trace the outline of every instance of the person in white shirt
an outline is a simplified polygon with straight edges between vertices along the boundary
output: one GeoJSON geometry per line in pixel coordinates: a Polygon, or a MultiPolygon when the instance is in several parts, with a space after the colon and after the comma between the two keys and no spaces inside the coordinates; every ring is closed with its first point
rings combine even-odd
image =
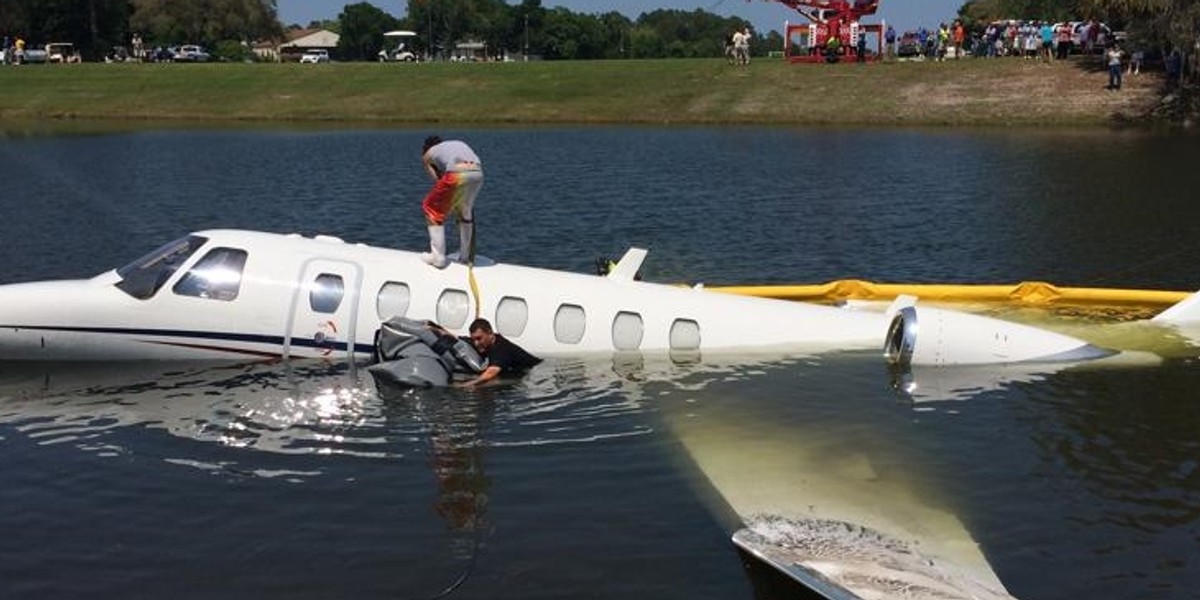
{"type": "Polygon", "coordinates": [[[749,49],[750,37],[749,29],[746,28],[741,31],[735,33],[733,37],[735,56],[737,65],[749,65],[749,49]]]}

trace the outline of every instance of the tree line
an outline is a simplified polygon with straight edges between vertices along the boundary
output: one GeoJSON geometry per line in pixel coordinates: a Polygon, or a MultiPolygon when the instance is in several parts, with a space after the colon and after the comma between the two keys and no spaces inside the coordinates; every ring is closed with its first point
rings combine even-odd
{"type": "Polygon", "coordinates": [[[278,20],[275,0],[2,0],[0,4],[0,34],[12,38],[20,36],[33,45],[55,42],[72,42],[88,57],[94,58],[105,55],[118,46],[128,47],[134,34],[138,34],[150,45],[169,45],[187,43],[200,43],[213,47],[222,42],[234,42],[233,47],[240,47],[242,42],[278,38],[283,32],[278,20]]]}
{"type": "MultiPolygon", "coordinates": [[[[509,4],[502,0],[409,0],[405,18],[395,18],[367,2],[347,5],[334,23],[310,23],[336,29],[341,36],[339,55],[343,60],[372,60],[385,44],[383,33],[394,28],[418,32],[412,49],[429,56],[445,58],[451,54],[456,43],[470,40],[484,43],[492,56],[531,54],[549,60],[566,59],[670,58],[717,57],[724,55],[724,39],[735,30],[750,27],[749,21],[736,17],[724,17],[702,10],[657,9],[632,19],[615,11],[595,14],[578,13],[562,7],[545,8],[540,0],[523,0],[518,4],[509,4]]],[[[760,48],[782,48],[781,34],[772,31],[765,35],[756,33],[753,44],[760,48]]]]}
{"type": "MultiPolygon", "coordinates": [[[[722,17],[703,10],[655,10],[631,19],[619,13],[583,14],[559,7],[545,8],[540,0],[525,0],[511,5],[502,0],[408,0],[406,17],[397,18],[366,2],[347,4],[335,20],[308,24],[333,29],[342,35],[337,57],[342,60],[373,60],[385,44],[384,31],[404,28],[418,33],[413,49],[437,57],[449,57],[457,43],[469,40],[483,42],[493,56],[529,53],[548,59],[594,59],[722,56],[724,37],[751,24],[738,17],[722,17]]],[[[73,42],[90,59],[106,55],[116,47],[129,47],[135,33],[150,47],[194,43],[205,45],[226,58],[251,42],[283,39],[286,29],[300,28],[297,23],[286,28],[279,22],[276,0],[0,0],[0,35],[20,36],[33,46],[51,42],[73,42]]],[[[756,33],[752,44],[759,49],[782,47],[782,37],[774,31],[764,36],[756,33]]]]}
{"type": "MultiPolygon", "coordinates": [[[[385,43],[384,31],[400,28],[418,32],[414,50],[445,58],[459,41],[482,41],[493,55],[530,53],[548,59],[594,59],[722,56],[724,38],[734,30],[751,26],[745,19],[719,16],[704,10],[659,9],[631,18],[616,12],[585,14],[559,7],[545,8],[540,0],[522,0],[515,5],[501,0],[408,0],[406,17],[397,18],[366,2],[345,5],[335,22],[322,23],[343,35],[338,57],[344,60],[373,60],[385,43]]],[[[275,0],[1,0],[0,5],[0,35],[21,36],[33,45],[56,41],[72,41],[90,58],[100,57],[116,46],[128,46],[133,35],[138,33],[149,46],[197,43],[230,53],[244,51],[246,42],[283,39],[275,0]]],[[[1167,49],[1174,46],[1191,53],[1200,37],[1200,0],[972,0],[963,4],[958,15],[969,24],[1009,18],[1049,20],[1097,19],[1126,32],[1141,44],[1167,49]]],[[[775,32],[753,32],[752,51],[756,54],[783,47],[782,37],[775,32]]]]}

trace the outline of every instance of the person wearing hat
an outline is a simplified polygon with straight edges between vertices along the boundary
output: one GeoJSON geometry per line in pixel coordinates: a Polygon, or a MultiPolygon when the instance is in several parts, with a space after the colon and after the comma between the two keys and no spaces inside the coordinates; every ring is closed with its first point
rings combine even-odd
{"type": "Polygon", "coordinates": [[[435,135],[424,139],[422,161],[428,174],[436,182],[422,202],[430,238],[430,252],[420,255],[424,261],[437,268],[444,268],[448,264],[444,226],[447,216],[453,213],[458,223],[460,235],[459,262],[472,265],[475,257],[474,236],[473,205],[483,182],[482,163],[474,151],[464,142],[457,140],[443,140],[435,135]]]}

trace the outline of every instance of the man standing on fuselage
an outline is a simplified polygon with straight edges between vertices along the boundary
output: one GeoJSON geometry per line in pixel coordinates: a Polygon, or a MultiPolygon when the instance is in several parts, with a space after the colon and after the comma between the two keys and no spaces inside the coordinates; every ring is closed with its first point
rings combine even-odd
{"type": "Polygon", "coordinates": [[[474,239],[473,204],[483,183],[482,163],[476,154],[466,143],[456,140],[443,141],[439,136],[429,136],[424,142],[422,160],[428,174],[436,182],[422,203],[430,236],[430,252],[422,254],[422,260],[437,268],[444,268],[447,264],[444,222],[450,213],[454,214],[458,222],[460,234],[459,261],[472,266],[475,254],[474,239]]]}

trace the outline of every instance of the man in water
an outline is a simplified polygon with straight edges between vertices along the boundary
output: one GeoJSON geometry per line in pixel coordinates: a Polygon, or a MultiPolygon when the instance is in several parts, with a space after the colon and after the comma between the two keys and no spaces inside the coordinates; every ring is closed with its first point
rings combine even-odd
{"type": "MultiPolygon", "coordinates": [[[[519,376],[540,363],[541,359],[529,353],[519,346],[502,335],[494,331],[489,321],[482,318],[478,318],[469,325],[470,341],[482,358],[487,359],[487,366],[474,378],[467,381],[456,383],[456,387],[473,387],[495,379],[501,376],[519,376]]],[[[435,327],[436,332],[446,335],[450,334],[442,327],[435,327]]]]}
{"type": "Polygon", "coordinates": [[[440,269],[447,265],[445,233],[444,223],[449,214],[453,213],[458,221],[460,237],[459,262],[471,265],[475,256],[474,239],[473,204],[483,183],[482,163],[476,154],[466,143],[456,140],[443,141],[439,136],[430,136],[424,141],[422,160],[428,174],[436,182],[422,203],[430,236],[430,252],[422,254],[422,259],[429,264],[440,269]]]}

